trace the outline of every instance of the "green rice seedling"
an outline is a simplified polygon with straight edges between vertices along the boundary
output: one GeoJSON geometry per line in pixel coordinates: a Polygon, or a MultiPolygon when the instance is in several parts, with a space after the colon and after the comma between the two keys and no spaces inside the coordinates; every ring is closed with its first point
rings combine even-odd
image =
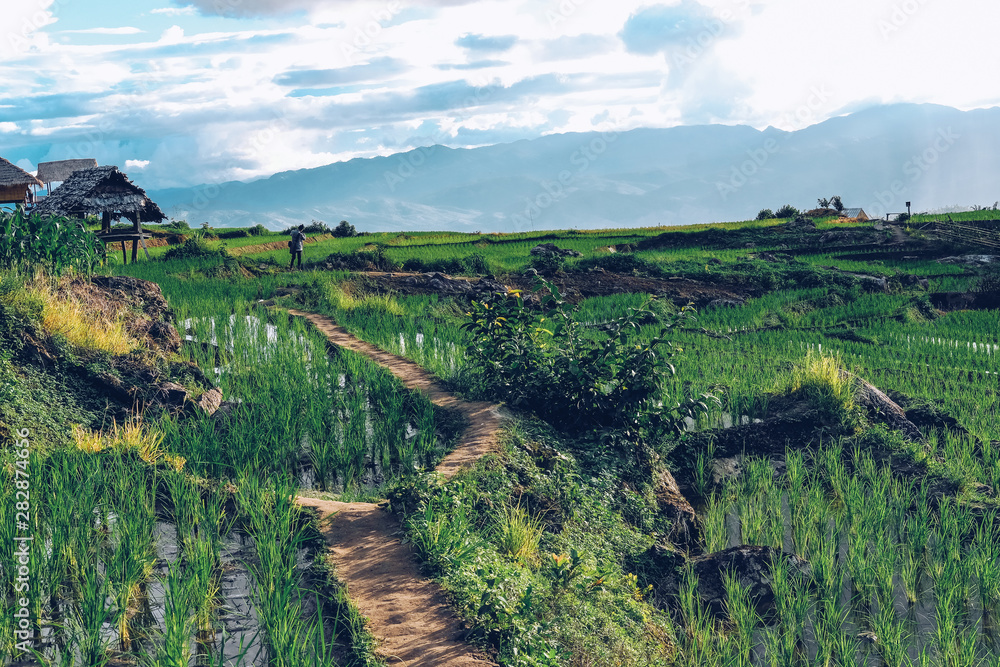
{"type": "Polygon", "coordinates": [[[919,590],[920,578],[922,570],[922,561],[919,556],[915,553],[912,547],[907,544],[902,547],[900,559],[900,575],[908,603],[912,605],[918,601],[919,597],[919,590]]]}
{"type": "Polygon", "coordinates": [[[190,667],[192,655],[192,635],[195,627],[190,602],[191,582],[180,562],[176,561],[169,565],[164,581],[165,589],[163,629],[161,639],[156,648],[155,659],[147,658],[150,667],[190,667]]]}
{"type": "Polygon", "coordinates": [[[156,561],[156,553],[154,541],[156,519],[153,495],[146,478],[144,470],[120,460],[111,462],[114,497],[112,505],[118,518],[112,527],[108,552],[105,558],[105,568],[116,605],[119,642],[123,651],[130,650],[132,630],[131,610],[139,595],[142,588],[151,575],[156,561]]]}
{"type": "Polygon", "coordinates": [[[298,525],[301,509],[294,503],[294,488],[288,481],[276,480],[264,482],[247,474],[237,480],[237,501],[243,514],[247,517],[249,530],[254,539],[257,562],[251,563],[249,568],[256,583],[254,598],[258,615],[265,632],[270,664],[295,664],[295,656],[301,656],[312,631],[304,618],[300,588],[301,573],[298,568],[298,550],[302,544],[303,534],[298,525]]]}
{"type": "Polygon", "coordinates": [[[694,488],[699,497],[706,498],[707,490],[709,481],[712,475],[712,467],[711,462],[714,457],[715,446],[713,441],[704,449],[699,449],[696,455],[696,460],[694,470],[694,488]]]}
{"type": "Polygon", "coordinates": [[[909,658],[907,649],[912,639],[908,634],[905,623],[899,621],[896,616],[890,600],[890,604],[882,604],[877,613],[869,620],[872,630],[878,638],[877,649],[886,667],[907,667],[911,664],[909,658]]]}
{"type": "Polygon", "coordinates": [[[728,527],[726,521],[731,506],[726,496],[713,492],[709,497],[706,507],[705,518],[703,523],[707,552],[712,553],[723,550],[729,546],[728,527]]]}
{"type": "Polygon", "coordinates": [[[731,664],[743,667],[750,667],[753,650],[753,639],[754,631],[760,620],[750,596],[750,592],[748,588],[741,585],[737,577],[728,572],[724,572],[723,578],[726,594],[726,607],[730,621],[734,628],[734,651],[731,664]]]}
{"type": "Polygon", "coordinates": [[[110,661],[109,642],[104,633],[104,625],[115,621],[117,615],[114,605],[108,603],[111,591],[108,579],[100,570],[95,550],[87,549],[78,553],[79,563],[77,584],[78,596],[74,603],[74,612],[71,621],[73,632],[78,638],[78,647],[84,664],[92,666],[102,667],[110,661]]]}
{"type": "Polygon", "coordinates": [[[714,646],[715,628],[709,612],[702,606],[697,589],[699,580],[689,564],[682,569],[678,600],[685,632],[682,636],[682,653],[685,664],[693,666],[711,664],[714,659],[714,646]]]}
{"type": "Polygon", "coordinates": [[[209,536],[197,537],[190,535],[183,541],[184,569],[185,575],[189,580],[189,600],[194,614],[195,624],[201,643],[212,643],[214,632],[213,621],[220,591],[220,584],[218,568],[218,555],[209,536]]]}

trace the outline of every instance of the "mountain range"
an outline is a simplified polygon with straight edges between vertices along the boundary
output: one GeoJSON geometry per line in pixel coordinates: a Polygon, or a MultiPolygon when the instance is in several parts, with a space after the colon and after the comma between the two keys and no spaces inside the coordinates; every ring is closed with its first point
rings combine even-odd
{"type": "Polygon", "coordinates": [[[347,219],[361,231],[398,230],[440,230],[506,232],[563,228],[616,228],[750,219],[764,208],[776,209],[786,203],[801,209],[815,208],[817,198],[840,195],[847,207],[862,207],[872,218],[906,210],[905,203],[911,200],[914,212],[958,205],[987,204],[1000,197],[1000,108],[963,111],[938,105],[899,104],[875,107],[830,119],[797,131],[721,125],[688,126],[609,133],[570,133],[470,149],[429,146],[385,157],[360,158],[309,169],[283,172],[251,182],[229,182],[148,193],[170,217],[220,227],[262,224],[274,230],[317,219],[332,225],[347,219]]]}

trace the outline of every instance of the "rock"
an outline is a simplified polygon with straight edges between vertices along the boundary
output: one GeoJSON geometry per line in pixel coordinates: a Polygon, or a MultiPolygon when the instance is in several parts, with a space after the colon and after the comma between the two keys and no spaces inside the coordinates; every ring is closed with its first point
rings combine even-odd
{"type": "Polygon", "coordinates": [[[116,293],[120,301],[139,300],[142,304],[143,312],[152,320],[159,320],[170,312],[168,304],[164,297],[160,288],[156,283],[127,276],[92,276],[91,283],[106,291],[116,293]]]}
{"type": "Polygon", "coordinates": [[[866,644],[873,645],[878,644],[878,636],[874,632],[870,631],[862,631],[855,636],[861,643],[866,644]]]}
{"type": "Polygon", "coordinates": [[[151,344],[165,352],[172,353],[179,351],[182,343],[181,339],[175,327],[170,323],[163,321],[154,321],[147,331],[147,336],[150,340],[151,344]]]}
{"type": "Polygon", "coordinates": [[[854,277],[861,283],[862,287],[871,292],[889,292],[888,282],[885,277],[879,277],[860,274],[854,274],[854,277]]]}
{"type": "Polygon", "coordinates": [[[717,486],[742,475],[743,470],[741,462],[741,456],[713,459],[710,463],[713,485],[717,486]]]}
{"type": "Polygon", "coordinates": [[[937,260],[939,263],[948,264],[960,264],[970,266],[978,266],[992,264],[1000,262],[1000,256],[996,255],[965,255],[959,256],[948,257],[937,260]]]}
{"type": "Polygon", "coordinates": [[[876,231],[884,231],[888,229],[888,227],[884,224],[880,222],[874,225],[873,229],[876,231]]]}
{"type": "Polygon", "coordinates": [[[865,408],[869,413],[884,422],[891,428],[900,432],[909,439],[915,441],[923,441],[923,436],[918,428],[907,419],[905,411],[880,390],[863,379],[855,376],[858,386],[855,396],[858,405],[865,408]]]}
{"type": "Polygon", "coordinates": [[[234,401],[223,401],[212,415],[214,430],[218,433],[225,432],[229,427],[238,417],[238,409],[239,403],[234,401]]]}
{"type": "MultiPolygon", "coordinates": [[[[724,579],[724,573],[734,576],[739,585],[748,591],[748,597],[756,612],[766,622],[774,620],[776,614],[774,593],[772,587],[774,563],[783,562],[788,569],[789,579],[799,586],[806,586],[811,579],[811,567],[808,562],[792,554],[786,554],[772,547],[744,545],[730,548],[716,553],[697,557],[688,561],[699,581],[697,590],[702,603],[716,618],[726,619],[726,593],[724,579]]],[[[669,599],[675,600],[681,584],[679,573],[675,573],[662,582],[659,589],[664,591],[669,599]]]]}
{"type": "Polygon", "coordinates": [[[583,253],[569,249],[560,249],[553,243],[544,243],[534,247],[528,252],[533,256],[556,256],[577,257],[581,257],[583,253]]]}
{"type": "Polygon", "coordinates": [[[786,222],[784,226],[789,229],[800,230],[806,230],[815,229],[815,224],[811,218],[801,215],[797,215],[796,217],[786,222]]]}
{"type": "Polygon", "coordinates": [[[207,414],[210,416],[215,414],[219,408],[223,400],[223,394],[219,389],[215,388],[203,393],[196,402],[196,405],[207,414]]]}
{"type": "Polygon", "coordinates": [[[183,412],[189,397],[189,393],[183,386],[173,382],[166,382],[157,386],[153,393],[152,402],[158,405],[173,414],[183,412]]]}
{"type": "Polygon", "coordinates": [[[660,475],[655,491],[656,500],[659,511],[671,520],[672,527],[667,539],[673,544],[683,551],[690,553],[696,553],[701,551],[700,541],[700,528],[697,516],[693,508],[680,491],[675,479],[669,471],[664,470],[660,475]]]}

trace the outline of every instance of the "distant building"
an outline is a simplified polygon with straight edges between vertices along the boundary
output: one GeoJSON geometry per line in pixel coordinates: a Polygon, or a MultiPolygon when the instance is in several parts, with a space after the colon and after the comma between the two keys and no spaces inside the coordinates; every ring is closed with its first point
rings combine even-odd
{"type": "Polygon", "coordinates": [[[27,204],[29,191],[32,186],[38,186],[43,185],[37,178],[4,158],[0,157],[0,204],[27,204]]]}
{"type": "Polygon", "coordinates": [[[870,220],[870,217],[864,212],[863,208],[846,208],[840,212],[840,216],[866,221],[870,220]]]}
{"type": "Polygon", "coordinates": [[[52,183],[60,183],[69,179],[72,174],[80,170],[94,168],[98,166],[97,160],[93,158],[85,159],[72,159],[39,163],[36,175],[39,181],[44,184],[48,193],[52,192],[52,183]]]}

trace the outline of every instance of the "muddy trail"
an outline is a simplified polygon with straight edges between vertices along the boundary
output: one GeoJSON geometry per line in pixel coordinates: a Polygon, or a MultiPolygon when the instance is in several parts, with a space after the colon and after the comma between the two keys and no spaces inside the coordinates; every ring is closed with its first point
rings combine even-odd
{"type": "MultiPolygon", "coordinates": [[[[495,664],[463,640],[466,633],[465,627],[450,607],[440,587],[421,573],[413,549],[401,541],[402,529],[395,517],[374,503],[344,503],[300,496],[297,502],[318,512],[321,530],[329,546],[329,552],[339,580],[345,584],[352,601],[369,622],[369,628],[378,641],[378,651],[388,665],[451,667],[486,666],[495,664]]],[[[429,373],[416,364],[358,339],[328,317],[292,309],[288,313],[309,320],[335,345],[365,355],[391,372],[408,388],[423,392],[435,405],[459,412],[466,417],[468,424],[454,450],[435,469],[448,478],[493,449],[500,424],[497,406],[488,403],[465,401],[444,390],[429,373]]]]}

